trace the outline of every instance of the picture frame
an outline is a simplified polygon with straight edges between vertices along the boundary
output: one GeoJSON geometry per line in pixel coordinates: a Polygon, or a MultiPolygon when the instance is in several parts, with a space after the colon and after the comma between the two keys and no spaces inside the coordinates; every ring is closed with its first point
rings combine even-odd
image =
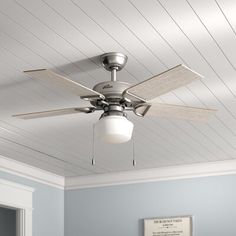
{"type": "Polygon", "coordinates": [[[162,217],[150,218],[144,219],[144,236],[193,236],[193,216],[189,215],[184,215],[186,216],[178,216],[162,217]]]}

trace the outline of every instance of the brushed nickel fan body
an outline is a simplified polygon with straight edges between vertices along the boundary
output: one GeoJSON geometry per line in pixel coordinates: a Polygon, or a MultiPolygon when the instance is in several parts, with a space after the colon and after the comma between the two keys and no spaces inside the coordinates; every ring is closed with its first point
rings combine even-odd
{"type": "Polygon", "coordinates": [[[110,72],[111,72],[111,81],[107,81],[96,84],[92,89],[104,95],[106,100],[110,102],[120,102],[124,100],[123,93],[123,92],[131,86],[131,84],[124,82],[117,81],[116,76],[117,71],[119,71],[123,69],[126,64],[127,60],[127,56],[121,53],[120,53],[113,52],[104,54],[100,57],[101,59],[101,63],[106,70],[110,72]]]}
{"type": "Polygon", "coordinates": [[[99,139],[111,143],[121,143],[129,141],[131,139],[133,130],[133,123],[127,120],[127,110],[133,110],[133,103],[129,100],[125,98],[124,94],[125,90],[132,86],[131,84],[123,82],[117,81],[116,76],[117,71],[120,71],[125,65],[127,61],[127,56],[123,54],[114,52],[104,54],[100,57],[101,63],[105,69],[111,73],[111,81],[107,81],[96,84],[93,88],[93,90],[104,95],[104,99],[100,100],[91,101],[90,103],[98,109],[100,108],[104,111],[100,118],[102,120],[96,123],[95,129],[99,139]]]}
{"type": "Polygon", "coordinates": [[[133,109],[131,101],[123,96],[124,91],[129,88],[131,84],[125,82],[117,81],[116,76],[117,71],[119,71],[123,69],[127,62],[127,56],[121,53],[112,52],[104,54],[100,57],[101,59],[101,63],[105,69],[111,73],[111,81],[107,81],[96,84],[93,88],[93,90],[104,95],[106,99],[100,100],[91,101],[91,104],[96,107],[105,110],[101,117],[112,115],[116,115],[127,116],[124,110],[131,110],[133,109]]]}
{"type": "Polygon", "coordinates": [[[24,71],[30,76],[35,79],[44,80],[68,89],[73,93],[77,95],[82,99],[89,101],[92,106],[88,107],[79,107],[59,109],[55,110],[13,115],[24,119],[29,119],[77,113],[90,113],[99,110],[103,110],[104,112],[101,117],[113,115],[120,116],[127,116],[127,111],[132,111],[139,116],[156,116],[166,118],[175,118],[193,121],[206,121],[210,115],[214,114],[215,110],[182,106],[152,102],[152,100],[160,96],[173,90],[186,85],[194,81],[202,78],[202,76],[187,67],[183,65],[179,65],[153,77],[134,85],[125,82],[117,81],[116,76],[118,71],[123,69],[127,62],[127,56],[121,53],[111,52],[100,56],[102,66],[111,73],[111,81],[107,81],[96,84],[92,89],[84,86],[79,83],[46,69],[24,71]]]}

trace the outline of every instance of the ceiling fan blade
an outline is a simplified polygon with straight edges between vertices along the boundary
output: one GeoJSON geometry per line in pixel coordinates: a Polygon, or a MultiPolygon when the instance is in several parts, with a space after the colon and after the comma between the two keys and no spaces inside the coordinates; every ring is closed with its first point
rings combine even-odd
{"type": "Polygon", "coordinates": [[[13,115],[13,117],[18,117],[22,119],[33,119],[46,117],[57,116],[69,114],[78,113],[90,113],[96,110],[96,108],[92,107],[77,107],[73,108],[67,108],[54,110],[50,110],[46,111],[36,112],[21,114],[13,115]]]}
{"type": "Polygon", "coordinates": [[[137,106],[134,113],[140,116],[156,116],[164,118],[173,118],[186,120],[191,121],[206,122],[208,118],[213,115],[216,111],[217,110],[211,109],[206,109],[193,107],[174,105],[158,103],[153,103],[155,104],[145,104],[137,106]]]}
{"type": "Polygon", "coordinates": [[[183,65],[179,65],[175,67],[162,73],[142,82],[129,88],[124,91],[124,97],[130,99],[134,98],[138,99],[142,101],[148,101],[153,99],[161,95],[188,84],[197,79],[199,79],[203,77],[199,74],[190,69],[183,65]]]}
{"type": "Polygon", "coordinates": [[[76,82],[67,78],[52,71],[45,69],[40,69],[36,70],[32,70],[26,71],[23,72],[29,75],[29,76],[33,78],[42,80],[50,82],[61,87],[66,88],[70,90],[75,94],[85,99],[86,98],[96,99],[99,98],[104,99],[104,96],[101,94],[76,82]]]}

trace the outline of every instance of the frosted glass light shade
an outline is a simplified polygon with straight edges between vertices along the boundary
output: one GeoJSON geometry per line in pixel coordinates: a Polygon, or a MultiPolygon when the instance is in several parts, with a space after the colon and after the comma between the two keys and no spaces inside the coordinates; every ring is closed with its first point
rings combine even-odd
{"type": "Polygon", "coordinates": [[[133,123],[129,121],[126,117],[122,116],[116,116],[112,115],[114,116],[106,116],[100,119],[95,125],[95,135],[102,140],[109,143],[123,143],[128,141],[131,139],[133,130],[133,123]]]}

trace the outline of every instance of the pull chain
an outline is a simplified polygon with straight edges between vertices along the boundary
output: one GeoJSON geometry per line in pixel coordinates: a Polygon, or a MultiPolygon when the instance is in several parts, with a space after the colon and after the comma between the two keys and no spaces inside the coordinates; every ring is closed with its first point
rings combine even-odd
{"type": "Polygon", "coordinates": [[[94,138],[95,134],[94,136],[95,125],[93,123],[93,132],[92,147],[92,160],[91,164],[94,166],[96,164],[95,157],[95,136],[94,138]]]}
{"type": "Polygon", "coordinates": [[[132,149],[133,153],[133,167],[135,167],[137,163],[136,164],[135,153],[135,142],[134,135],[133,133],[132,143],[132,147],[133,151],[132,149]]]}
{"type": "MultiPolygon", "coordinates": [[[[91,163],[94,167],[96,163],[95,158],[95,126],[93,123],[93,131],[92,146],[92,159],[91,163]]],[[[134,136],[133,134],[132,141],[132,155],[133,159],[132,161],[133,167],[135,167],[137,163],[136,161],[135,154],[135,141],[134,136]]]]}

